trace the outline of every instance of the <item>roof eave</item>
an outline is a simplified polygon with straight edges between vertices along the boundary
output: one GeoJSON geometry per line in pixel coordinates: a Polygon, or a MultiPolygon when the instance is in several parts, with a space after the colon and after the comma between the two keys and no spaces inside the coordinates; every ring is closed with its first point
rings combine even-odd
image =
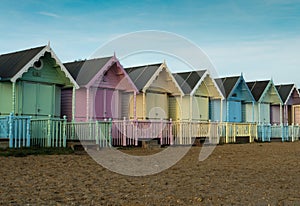
{"type": "Polygon", "coordinates": [[[46,53],[44,52],[49,52],[54,59],[55,59],[57,64],[59,65],[61,69],[65,74],[66,76],[75,87],[77,90],[79,87],[79,86],[70,74],[65,67],[52,50],[49,45],[47,45],[24,66],[23,67],[23,68],[14,75],[10,80],[13,83],[17,81],[17,79],[21,78],[23,74],[27,72],[29,68],[33,66],[34,64],[34,62],[38,61],[40,57],[41,57],[46,53]]]}
{"type": "Polygon", "coordinates": [[[149,79],[145,86],[142,88],[142,92],[145,93],[146,93],[146,91],[150,86],[154,80],[159,74],[162,70],[164,67],[170,75],[171,78],[173,82],[176,86],[179,91],[181,96],[184,96],[185,95],[181,88],[177,82],[173,75],[168,68],[165,62],[164,61],[156,71],[153,76],[149,79]]]}

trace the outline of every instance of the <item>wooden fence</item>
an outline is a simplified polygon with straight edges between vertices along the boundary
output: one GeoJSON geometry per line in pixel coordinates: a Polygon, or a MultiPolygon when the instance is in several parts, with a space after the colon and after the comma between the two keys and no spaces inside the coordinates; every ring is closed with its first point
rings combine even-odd
{"type": "Polygon", "coordinates": [[[186,121],[146,120],[112,120],[81,122],[67,122],[66,117],[61,119],[49,117],[44,119],[33,119],[23,116],[15,116],[12,114],[9,116],[0,117],[0,138],[9,140],[9,147],[13,148],[34,146],[35,147],[66,147],[68,141],[79,141],[83,144],[87,142],[97,145],[99,147],[124,146],[137,146],[139,141],[144,140],[157,139],[160,145],[189,145],[193,144],[196,138],[202,138],[208,143],[212,144],[227,143],[234,143],[238,141],[238,138],[245,138],[250,142],[256,140],[264,142],[268,142],[277,139],[284,141],[295,141],[300,139],[300,127],[297,125],[259,125],[252,123],[228,123],[208,122],[186,121]]]}
{"type": "Polygon", "coordinates": [[[114,120],[112,124],[112,140],[114,146],[137,146],[139,140],[143,140],[158,139],[161,145],[173,145],[172,121],[160,120],[129,120],[126,119],[122,120],[114,120]]]}
{"type": "Polygon", "coordinates": [[[295,142],[293,141],[299,140],[300,136],[300,129],[299,125],[277,125],[265,124],[263,125],[258,125],[258,140],[264,142],[268,142],[272,141],[276,139],[278,140],[278,139],[283,142],[286,141],[290,141],[295,142]]]}
{"type": "Polygon", "coordinates": [[[12,148],[29,147],[30,145],[30,120],[31,118],[27,116],[16,116],[12,113],[8,116],[0,117],[0,138],[5,139],[9,139],[9,147],[12,148]]]}
{"type": "Polygon", "coordinates": [[[195,139],[200,138],[206,139],[206,142],[211,144],[228,143],[235,143],[237,139],[241,137],[245,137],[249,138],[249,142],[253,142],[257,135],[257,128],[256,124],[248,123],[229,123],[207,122],[185,121],[178,121],[173,123],[173,127],[175,143],[179,145],[188,145],[193,144],[195,139]]]}
{"type": "Polygon", "coordinates": [[[112,138],[111,133],[112,121],[110,120],[106,120],[102,121],[98,121],[80,122],[68,122],[67,125],[66,132],[67,140],[70,141],[80,141],[83,145],[90,144],[94,144],[99,146],[100,147],[111,147],[112,145],[112,138]]]}
{"type": "Polygon", "coordinates": [[[50,117],[43,119],[33,119],[31,122],[31,142],[32,146],[37,147],[66,147],[66,128],[67,120],[65,115],[63,119],[50,117]]]}

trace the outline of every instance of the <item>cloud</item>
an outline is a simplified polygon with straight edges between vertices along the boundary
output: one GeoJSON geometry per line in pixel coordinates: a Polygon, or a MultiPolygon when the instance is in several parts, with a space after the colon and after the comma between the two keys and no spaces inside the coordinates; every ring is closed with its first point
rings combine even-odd
{"type": "Polygon", "coordinates": [[[38,14],[50,17],[59,18],[60,16],[59,15],[54,13],[41,11],[42,12],[38,12],[38,14]]]}
{"type": "Polygon", "coordinates": [[[208,46],[204,49],[206,50],[216,66],[218,71],[221,76],[234,75],[238,74],[242,72],[245,74],[246,78],[250,80],[263,79],[269,79],[273,77],[275,82],[280,83],[287,83],[294,82],[298,85],[300,85],[300,80],[294,74],[298,73],[300,66],[300,59],[298,59],[300,43],[300,37],[289,38],[273,39],[265,40],[247,41],[232,43],[222,43],[208,46]]]}

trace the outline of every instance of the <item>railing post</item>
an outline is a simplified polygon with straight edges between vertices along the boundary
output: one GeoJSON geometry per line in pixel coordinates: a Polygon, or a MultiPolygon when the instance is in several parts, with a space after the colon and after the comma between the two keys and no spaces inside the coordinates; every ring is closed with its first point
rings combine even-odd
{"type": "Polygon", "coordinates": [[[26,147],[30,147],[30,138],[31,140],[30,135],[30,131],[31,117],[29,117],[26,121],[26,147]]]}
{"type": "Polygon", "coordinates": [[[67,139],[66,135],[66,131],[67,119],[65,114],[63,117],[63,147],[66,147],[67,145],[67,140],[65,139],[67,139]]]}
{"type": "Polygon", "coordinates": [[[239,126],[235,123],[233,123],[233,142],[236,143],[236,135],[237,129],[235,128],[239,126]]]}
{"type": "Polygon", "coordinates": [[[134,136],[135,146],[138,146],[139,141],[138,140],[138,136],[137,132],[138,134],[137,121],[139,121],[135,119],[133,120],[133,124],[134,136]]]}
{"type": "Polygon", "coordinates": [[[126,125],[126,117],[124,117],[123,119],[123,123],[122,126],[123,124],[123,129],[122,142],[122,146],[126,146],[127,145],[126,142],[127,131],[126,128],[127,130],[126,125]]]}
{"type": "Polygon", "coordinates": [[[88,120],[89,124],[88,122],[89,126],[89,138],[88,136],[89,139],[87,140],[92,140],[92,123],[91,119],[88,120]]]}
{"type": "Polygon", "coordinates": [[[284,133],[285,127],[281,122],[280,126],[281,132],[281,138],[283,143],[285,140],[285,133],[284,135],[285,131],[284,133]]]}
{"type": "Polygon", "coordinates": [[[292,123],[292,124],[291,126],[292,130],[291,134],[292,132],[291,136],[292,142],[296,141],[294,139],[294,123],[292,123]]]}
{"type": "Polygon", "coordinates": [[[71,123],[71,140],[74,140],[75,138],[75,120],[72,120],[71,123]]]}
{"type": "Polygon", "coordinates": [[[160,141],[160,145],[163,145],[163,120],[161,117],[160,122],[160,130],[159,135],[160,141]]]}
{"type": "Polygon", "coordinates": [[[47,143],[46,147],[51,147],[51,134],[52,136],[51,127],[52,122],[51,119],[51,115],[48,116],[47,127],[47,143]]]}
{"type": "Polygon", "coordinates": [[[95,127],[95,134],[96,132],[95,137],[96,141],[96,145],[98,145],[97,148],[98,150],[101,146],[101,143],[99,142],[101,142],[99,138],[99,123],[97,119],[95,123],[96,125],[95,124],[96,129],[95,127]]]}
{"type": "Polygon", "coordinates": [[[263,123],[261,126],[262,130],[262,142],[265,142],[265,134],[267,129],[267,125],[263,125],[263,123]]]}
{"type": "Polygon", "coordinates": [[[109,118],[109,128],[108,132],[109,134],[108,133],[109,143],[109,147],[112,147],[112,118],[109,118]]]}
{"type": "Polygon", "coordinates": [[[211,123],[209,119],[208,126],[208,130],[206,131],[208,131],[206,136],[210,137],[209,138],[209,143],[212,144],[213,142],[213,138],[211,132],[211,123]]]}
{"type": "Polygon", "coordinates": [[[272,128],[270,122],[268,125],[268,141],[270,142],[271,141],[272,133],[272,128]]]}
{"type": "Polygon", "coordinates": [[[178,136],[179,138],[179,144],[182,145],[183,144],[182,139],[183,135],[181,134],[183,134],[182,127],[182,120],[178,120],[180,121],[177,121],[175,125],[176,125],[175,128],[177,134],[176,135],[176,144],[178,144],[178,136]],[[179,137],[178,134],[178,122],[179,124],[179,137]]]}
{"type": "Polygon", "coordinates": [[[229,129],[228,124],[229,126],[228,122],[226,122],[225,127],[225,134],[226,132],[225,137],[225,143],[229,143],[228,142],[229,136],[228,138],[229,134],[229,129]]]}
{"type": "Polygon", "coordinates": [[[13,134],[13,113],[10,113],[8,121],[9,130],[8,134],[9,138],[9,147],[12,148],[14,147],[13,144],[14,146],[13,142],[14,144],[13,137],[14,139],[13,134]]]}
{"type": "Polygon", "coordinates": [[[189,124],[189,135],[188,140],[190,141],[187,143],[191,145],[192,143],[192,121],[190,120],[188,124],[189,124]]]}
{"type": "Polygon", "coordinates": [[[252,140],[252,133],[251,129],[252,123],[249,123],[248,129],[249,137],[249,143],[250,143],[254,142],[252,140]]]}
{"type": "Polygon", "coordinates": [[[172,128],[173,130],[173,125],[172,118],[170,118],[169,133],[170,141],[170,145],[173,145],[174,144],[173,137],[173,133],[172,128]]]}

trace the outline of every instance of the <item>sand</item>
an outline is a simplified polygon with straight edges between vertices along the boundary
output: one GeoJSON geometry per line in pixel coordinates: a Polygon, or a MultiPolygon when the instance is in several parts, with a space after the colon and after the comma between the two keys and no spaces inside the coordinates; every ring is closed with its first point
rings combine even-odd
{"type": "MultiPolygon", "coordinates": [[[[155,175],[140,177],[125,176],[111,172],[98,164],[87,154],[37,156],[17,157],[0,157],[0,205],[300,205],[300,142],[294,143],[267,143],[218,145],[210,157],[199,163],[198,158],[201,147],[192,147],[188,154],[175,165],[168,169],[155,175]]],[[[144,155],[161,151],[158,149],[149,150],[145,149],[130,149],[123,151],[130,154],[144,155]]]]}

